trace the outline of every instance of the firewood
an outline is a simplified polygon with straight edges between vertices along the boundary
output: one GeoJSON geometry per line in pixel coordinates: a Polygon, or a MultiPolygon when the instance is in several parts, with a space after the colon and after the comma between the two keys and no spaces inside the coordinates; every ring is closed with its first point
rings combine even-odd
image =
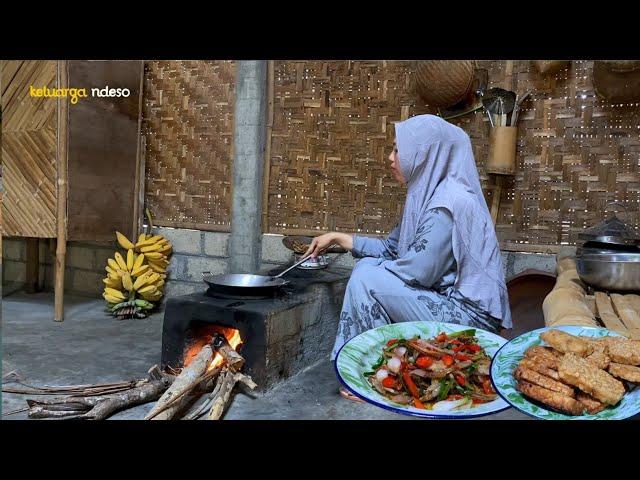
{"type": "Polygon", "coordinates": [[[27,400],[29,407],[28,418],[60,418],[73,419],[102,420],[120,410],[149,402],[158,399],[169,386],[172,380],[168,377],[157,380],[148,380],[144,384],[120,393],[104,396],[74,397],[66,397],[61,399],[43,400],[27,400]]]}
{"type": "Polygon", "coordinates": [[[176,378],[170,388],[166,391],[147,415],[145,416],[145,420],[155,419],[160,420],[170,419],[182,407],[182,402],[175,404],[170,408],[165,408],[166,404],[173,403],[174,397],[181,397],[185,402],[187,398],[185,393],[191,391],[201,383],[202,378],[211,362],[214,354],[213,348],[209,345],[205,345],[195,357],[191,363],[186,367],[182,371],[176,378]]]}
{"type": "Polygon", "coordinates": [[[217,420],[221,418],[228,405],[231,394],[237,382],[241,382],[248,386],[249,388],[254,389],[256,385],[251,378],[240,373],[225,368],[221,374],[215,389],[212,395],[211,406],[207,418],[209,420],[217,420]]]}
{"type": "Polygon", "coordinates": [[[213,338],[212,345],[221,355],[224,359],[228,367],[233,371],[238,371],[241,369],[245,362],[244,358],[229,344],[224,335],[218,334],[213,338]]]}

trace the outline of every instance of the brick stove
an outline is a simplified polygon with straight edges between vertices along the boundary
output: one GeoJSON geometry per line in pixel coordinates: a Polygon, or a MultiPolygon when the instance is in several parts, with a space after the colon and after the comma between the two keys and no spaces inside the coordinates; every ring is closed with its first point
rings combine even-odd
{"type": "MultiPolygon", "coordinates": [[[[165,309],[163,325],[161,362],[163,366],[182,367],[185,353],[192,344],[213,326],[227,327],[239,330],[243,343],[239,351],[246,360],[245,372],[250,375],[262,391],[268,389],[281,380],[290,376],[322,359],[328,360],[335,336],[344,293],[350,272],[336,267],[330,267],[323,270],[294,270],[286,275],[291,283],[269,297],[233,296],[220,294],[207,289],[203,281],[203,292],[168,299],[165,309]]],[[[262,273],[269,275],[278,274],[282,268],[262,273]]]]}

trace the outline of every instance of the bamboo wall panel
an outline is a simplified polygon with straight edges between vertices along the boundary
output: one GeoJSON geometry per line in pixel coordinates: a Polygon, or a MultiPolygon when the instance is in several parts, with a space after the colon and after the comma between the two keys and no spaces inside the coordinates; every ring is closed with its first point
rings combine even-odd
{"type": "Polygon", "coordinates": [[[56,177],[57,113],[56,98],[38,98],[29,96],[29,86],[54,88],[56,84],[56,61],[3,61],[1,72],[3,123],[2,149],[3,181],[5,192],[2,204],[3,214],[3,234],[8,236],[55,237],[56,227],[56,177]]]}
{"type": "Polygon", "coordinates": [[[146,142],[146,202],[154,217],[154,224],[178,227],[191,228],[195,225],[204,230],[228,230],[230,225],[232,148],[233,144],[233,113],[235,98],[235,63],[231,61],[150,61],[145,64],[143,119],[143,132],[146,142]]]}
{"type": "Polygon", "coordinates": [[[394,224],[401,211],[405,191],[397,186],[389,171],[387,159],[393,140],[393,122],[424,112],[425,108],[417,107],[417,97],[409,93],[412,69],[410,62],[315,61],[311,62],[274,62],[274,113],[271,141],[268,213],[269,231],[276,233],[304,230],[334,230],[371,233],[388,231],[394,224]]]}
{"type": "MultiPolygon", "coordinates": [[[[313,62],[274,62],[274,115],[271,141],[269,177],[268,230],[275,233],[335,230],[369,233],[386,233],[394,224],[401,210],[405,192],[395,185],[386,164],[393,140],[393,122],[414,115],[431,111],[412,92],[412,68],[409,62],[313,62]]],[[[607,201],[622,202],[630,212],[619,216],[635,228],[639,228],[640,178],[640,104],[613,105],[596,97],[592,83],[593,61],[572,61],[570,66],[551,76],[543,76],[534,68],[531,61],[502,61],[479,61],[479,66],[488,69],[490,85],[513,89],[521,94],[530,89],[533,97],[525,102],[520,116],[518,138],[517,174],[504,182],[497,226],[498,236],[504,248],[529,251],[544,250],[563,244],[575,244],[578,231],[601,220],[607,201]]],[[[491,202],[495,180],[484,173],[483,164],[488,152],[489,125],[485,114],[480,112],[451,120],[470,134],[486,200],[491,202]]]]}

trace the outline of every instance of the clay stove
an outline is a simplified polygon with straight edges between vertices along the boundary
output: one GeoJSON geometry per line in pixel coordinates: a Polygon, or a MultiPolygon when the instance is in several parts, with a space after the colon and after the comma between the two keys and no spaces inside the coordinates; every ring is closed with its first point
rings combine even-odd
{"type": "Polygon", "coordinates": [[[349,274],[347,270],[331,267],[322,271],[295,271],[287,275],[291,283],[269,297],[232,296],[207,290],[204,282],[202,292],[168,299],[164,314],[161,362],[163,366],[182,367],[186,358],[216,332],[223,332],[228,339],[237,329],[241,342],[237,349],[246,360],[244,372],[251,376],[261,390],[267,389],[279,381],[322,359],[328,359],[335,337],[340,310],[349,274]]]}

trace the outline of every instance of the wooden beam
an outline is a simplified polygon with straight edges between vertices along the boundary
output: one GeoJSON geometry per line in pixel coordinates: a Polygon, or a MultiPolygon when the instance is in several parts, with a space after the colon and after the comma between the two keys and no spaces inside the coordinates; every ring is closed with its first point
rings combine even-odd
{"type": "Polygon", "coordinates": [[[138,109],[138,120],[137,141],[136,164],[134,187],[134,198],[132,234],[132,242],[136,242],[137,237],[142,230],[144,203],[145,178],[144,147],[142,143],[142,114],[143,102],[144,80],[144,61],[140,61],[140,68],[139,96],[138,109]]]}
{"type": "MultiPolygon", "coordinates": [[[[60,322],[64,320],[64,288],[67,232],[67,192],[68,176],[67,169],[68,147],[68,114],[69,104],[67,98],[58,98],[57,105],[57,180],[57,213],[56,217],[57,229],[57,238],[54,291],[55,298],[54,313],[54,320],[60,322]]],[[[58,61],[57,82],[59,88],[68,88],[68,66],[67,61],[58,61]]]]}
{"type": "Polygon", "coordinates": [[[274,97],[275,93],[274,84],[274,61],[268,61],[267,72],[267,122],[265,139],[263,185],[262,214],[262,232],[267,234],[269,229],[268,218],[269,185],[270,175],[271,148],[274,113],[274,97]]]}
{"type": "Polygon", "coordinates": [[[26,240],[26,284],[25,289],[27,293],[35,293],[38,291],[39,281],[39,239],[35,237],[28,237],[26,240]]]}

